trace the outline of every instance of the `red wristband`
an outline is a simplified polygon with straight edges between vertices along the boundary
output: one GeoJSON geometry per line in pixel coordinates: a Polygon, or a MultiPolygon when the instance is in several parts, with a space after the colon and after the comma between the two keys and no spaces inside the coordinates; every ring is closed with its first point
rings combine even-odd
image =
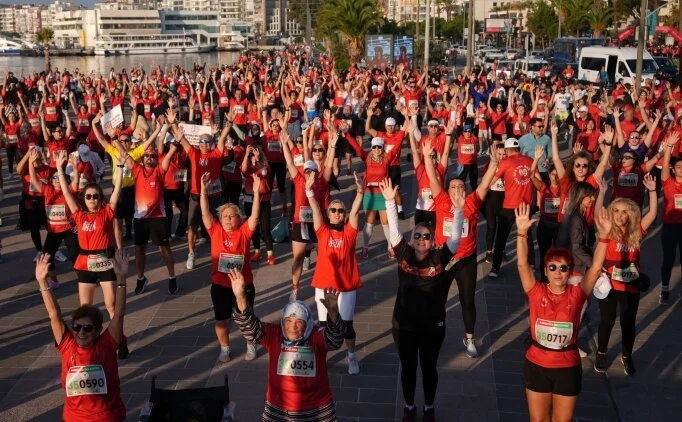
{"type": "Polygon", "coordinates": [[[608,244],[610,241],[610,239],[608,238],[600,238],[599,241],[599,243],[604,243],[608,244]]]}

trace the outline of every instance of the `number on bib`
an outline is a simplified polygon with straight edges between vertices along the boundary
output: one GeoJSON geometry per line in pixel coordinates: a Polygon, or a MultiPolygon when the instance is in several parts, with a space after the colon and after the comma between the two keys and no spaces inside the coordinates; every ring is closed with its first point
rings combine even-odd
{"type": "Polygon", "coordinates": [[[312,208],[308,206],[301,206],[299,212],[299,218],[300,222],[312,223],[313,221],[313,215],[312,208]]]}
{"type": "Polygon", "coordinates": [[[312,347],[298,346],[300,347],[290,347],[282,346],[281,349],[278,361],[277,374],[281,376],[310,377],[316,377],[316,368],[315,355],[312,347]]]}
{"type": "Polygon", "coordinates": [[[88,271],[93,272],[102,272],[107,271],[113,268],[113,259],[108,258],[106,254],[98,254],[94,255],[87,255],[87,265],[88,271]]]}
{"type": "Polygon", "coordinates": [[[554,214],[558,213],[560,202],[560,198],[558,197],[554,197],[556,198],[545,198],[544,201],[544,205],[545,213],[550,214],[554,214]]]}
{"type": "Polygon", "coordinates": [[[65,205],[61,204],[57,205],[50,205],[46,206],[46,211],[47,217],[50,222],[63,222],[66,218],[66,210],[65,205]]]}
{"type": "Polygon", "coordinates": [[[618,184],[623,187],[636,187],[638,183],[638,174],[636,173],[627,173],[619,175],[618,180],[618,184]]]}
{"type": "Polygon", "coordinates": [[[176,171],[175,171],[173,175],[173,178],[175,182],[186,182],[187,180],[187,170],[185,169],[181,169],[176,171]]]}
{"type": "Polygon", "coordinates": [[[229,273],[233,269],[241,271],[244,265],[244,256],[235,254],[225,253],[220,253],[218,264],[218,271],[222,273],[229,273]]]}
{"type": "Polygon", "coordinates": [[[612,280],[619,281],[625,283],[630,283],[635,280],[639,278],[639,274],[637,266],[633,262],[626,268],[619,268],[614,266],[611,276],[612,280]]]}
{"type": "Polygon", "coordinates": [[[473,144],[462,144],[461,147],[461,152],[464,154],[474,154],[475,152],[475,145],[473,144]]]}
{"type": "Polygon", "coordinates": [[[66,378],[65,384],[67,397],[73,397],[85,395],[107,395],[107,389],[106,375],[101,364],[93,364],[95,365],[75,366],[69,368],[66,378]]]}
{"type": "Polygon", "coordinates": [[[537,343],[538,343],[544,347],[554,350],[559,350],[567,346],[571,342],[573,333],[573,322],[560,322],[538,319],[535,324],[535,335],[537,343]]]}

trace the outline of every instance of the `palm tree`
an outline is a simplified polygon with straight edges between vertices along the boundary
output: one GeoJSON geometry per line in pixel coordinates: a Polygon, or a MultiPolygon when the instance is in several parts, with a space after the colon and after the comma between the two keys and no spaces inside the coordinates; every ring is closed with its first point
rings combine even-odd
{"type": "Polygon", "coordinates": [[[49,51],[49,47],[54,37],[54,32],[52,28],[45,27],[36,32],[36,40],[38,43],[43,45],[43,49],[45,57],[45,69],[46,73],[49,73],[51,69],[51,65],[49,51]]]}
{"type": "Polygon", "coordinates": [[[591,9],[588,17],[594,38],[600,38],[605,30],[610,24],[614,15],[614,9],[609,6],[605,6],[601,3],[596,3],[591,9]]]}
{"type": "Polygon", "coordinates": [[[362,58],[364,50],[365,35],[378,28],[382,25],[383,19],[379,11],[379,2],[372,0],[331,0],[324,3],[318,14],[318,30],[328,39],[335,35],[339,35],[346,45],[351,63],[358,63],[362,58]]]}

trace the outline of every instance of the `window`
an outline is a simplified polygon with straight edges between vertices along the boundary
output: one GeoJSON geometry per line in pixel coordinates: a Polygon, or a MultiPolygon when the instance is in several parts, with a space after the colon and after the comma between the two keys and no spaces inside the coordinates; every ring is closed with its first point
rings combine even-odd
{"type": "Polygon", "coordinates": [[[586,70],[600,71],[602,67],[606,64],[606,58],[587,57],[583,57],[581,63],[581,67],[586,70]]]}
{"type": "Polygon", "coordinates": [[[624,62],[620,61],[618,65],[618,72],[621,76],[626,77],[630,77],[630,73],[626,67],[624,62]]]}
{"type": "MultiPolygon", "coordinates": [[[[654,60],[650,59],[644,59],[643,62],[642,73],[655,73],[658,69],[656,65],[654,60]]],[[[636,68],[636,60],[627,60],[627,67],[628,67],[634,72],[636,68]]],[[[620,67],[619,70],[620,72],[620,67]]]]}

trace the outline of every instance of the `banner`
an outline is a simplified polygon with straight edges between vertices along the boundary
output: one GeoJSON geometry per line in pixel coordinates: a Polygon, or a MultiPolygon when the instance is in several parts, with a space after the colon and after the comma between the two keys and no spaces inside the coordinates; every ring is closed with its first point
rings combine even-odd
{"type": "Polygon", "coordinates": [[[393,44],[394,64],[396,67],[401,64],[403,65],[405,70],[408,71],[412,68],[414,57],[414,38],[410,36],[396,36],[393,44]]]}
{"type": "Polygon", "coordinates": [[[212,128],[209,126],[190,124],[182,122],[178,125],[183,131],[185,137],[190,144],[194,146],[198,146],[200,137],[201,135],[208,134],[212,136],[212,128]]]}
{"type": "Polygon", "coordinates": [[[116,129],[123,123],[123,116],[121,107],[122,106],[118,105],[102,116],[101,121],[101,125],[105,133],[111,137],[115,137],[116,133],[116,129]]]}
{"type": "Polygon", "coordinates": [[[365,58],[368,68],[378,68],[382,70],[391,64],[393,55],[392,47],[393,47],[392,35],[368,35],[365,37],[366,41],[366,53],[365,58]]]}
{"type": "Polygon", "coordinates": [[[487,18],[485,22],[486,24],[486,28],[485,33],[511,33],[513,29],[513,19],[491,18],[487,18]]]}

